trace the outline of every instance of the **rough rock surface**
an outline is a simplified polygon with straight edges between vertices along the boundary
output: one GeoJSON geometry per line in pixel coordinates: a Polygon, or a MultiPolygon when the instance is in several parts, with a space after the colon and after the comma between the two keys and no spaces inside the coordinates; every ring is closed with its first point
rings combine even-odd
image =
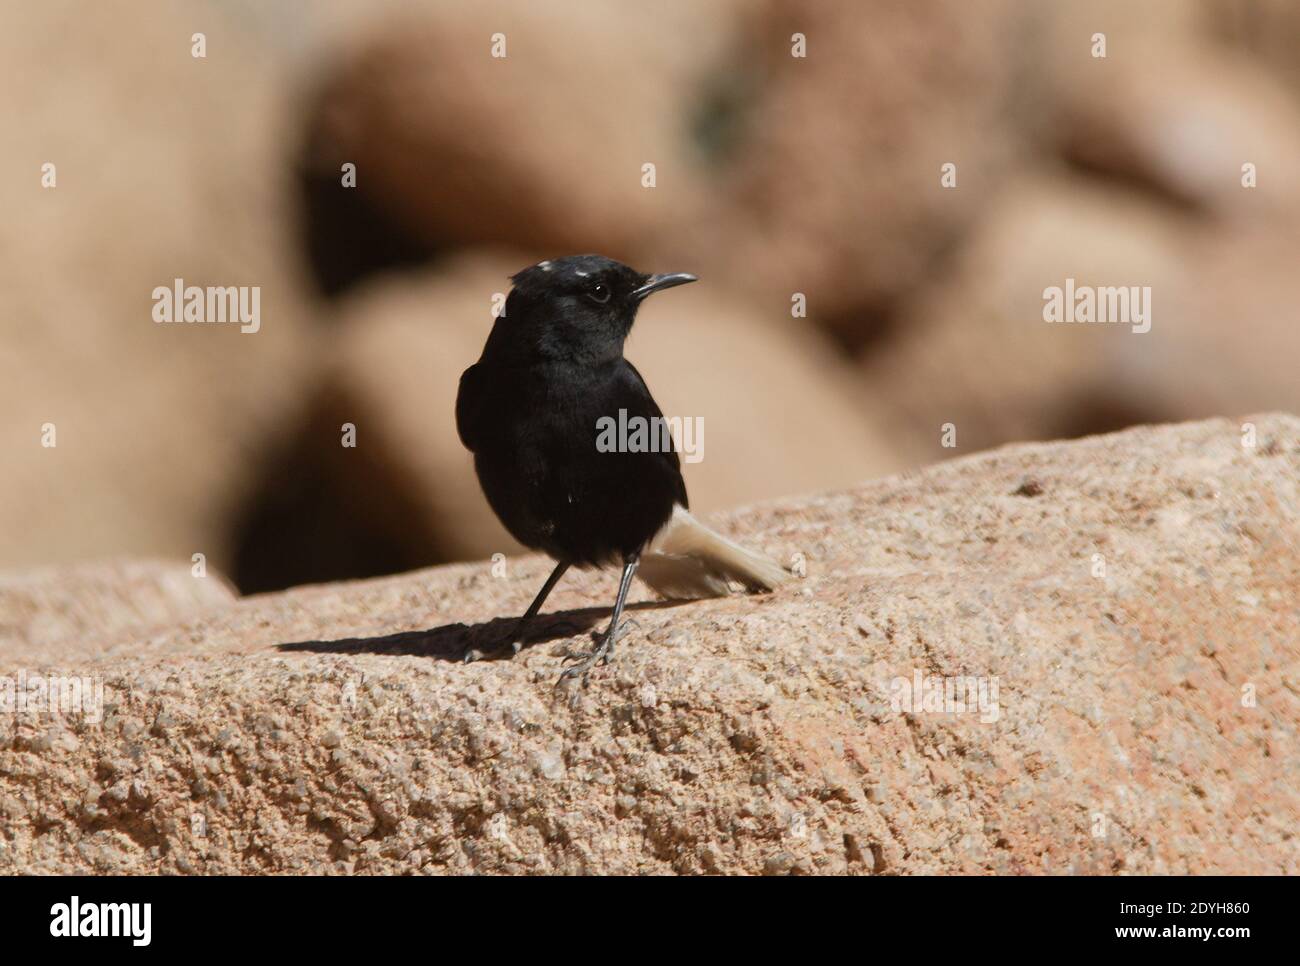
{"type": "Polygon", "coordinates": [[[236,596],[221,577],[205,573],[200,578],[190,566],[150,561],[113,561],[102,563],[47,568],[0,574],[0,650],[24,652],[18,649],[29,649],[47,662],[57,653],[97,654],[106,635],[116,638],[166,627],[206,612],[222,610],[234,602],[236,596]]]}
{"type": "MultiPolygon", "coordinates": [[[[1148,428],[1074,442],[1015,446],[833,494],[785,500],[720,521],[732,534],[786,560],[801,553],[807,577],[776,595],[639,608],[615,664],[595,670],[587,687],[553,688],[562,651],[583,641],[552,621],[515,660],[464,665],[442,658],[522,610],[549,565],[536,557],[510,561],[504,571],[469,564],[252,598],[98,660],[83,659],[60,670],[102,677],[108,703],[102,722],[0,715],[0,872],[165,872],[1290,873],[1300,872],[1297,730],[1300,708],[1300,418],[1261,414],[1249,440],[1236,419],[1148,428]],[[918,672],[997,681],[997,712],[894,710],[895,680],[918,672]]],[[[550,603],[580,627],[600,624],[613,588],[612,574],[582,574],[562,583],[550,603]]],[[[0,651],[0,676],[53,668],[22,644],[0,651]]]]}

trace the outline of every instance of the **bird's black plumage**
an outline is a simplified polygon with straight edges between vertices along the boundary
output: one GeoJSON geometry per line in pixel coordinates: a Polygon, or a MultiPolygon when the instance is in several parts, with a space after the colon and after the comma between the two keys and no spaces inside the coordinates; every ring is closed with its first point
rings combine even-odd
{"type": "Polygon", "coordinates": [[[479,360],[462,375],[457,403],[457,427],[463,443],[473,452],[476,472],[488,501],[509,532],[524,545],[581,567],[618,563],[638,552],[669,521],[674,504],[689,505],[677,452],[600,452],[596,446],[600,418],[619,418],[620,411],[649,420],[663,416],[640,374],[623,356],[623,346],[642,296],[633,293],[652,283],[650,278],[607,258],[591,255],[552,260],[521,272],[479,360]]]}
{"type": "Polygon", "coordinates": [[[597,660],[609,658],[621,629],[620,619],[634,574],[666,597],[687,598],[727,594],[737,585],[752,591],[774,590],[790,577],[775,561],[744,548],[700,523],[687,510],[687,495],[674,443],[654,430],[662,415],[639,372],[623,358],[623,347],[641,301],[651,293],[696,279],[686,274],[644,275],[606,257],[585,255],[542,262],[517,274],[502,316],[497,319],[479,361],[461,376],[456,415],[460,438],[473,453],[477,474],[488,501],[511,534],[524,545],[547,552],[558,562],[506,644],[518,651],[520,634],[569,567],[621,563],[622,573],[610,623],[597,642],[561,679],[584,674],[597,660]],[[660,444],[602,445],[602,421],[628,427],[643,419],[660,444]]]}
{"type": "Polygon", "coordinates": [[[676,451],[600,451],[597,446],[601,417],[639,416],[649,420],[662,415],[642,377],[622,353],[641,300],[652,292],[695,279],[687,274],[646,276],[620,263],[596,254],[548,260],[516,274],[503,313],[495,322],[480,359],[461,378],[456,410],[458,433],[473,455],[477,475],[488,501],[509,532],[525,546],[545,551],[559,562],[555,572],[524,618],[533,616],[566,566],[623,565],[624,572],[613,620],[600,649],[579,667],[583,671],[612,645],[626,592],[641,552],[672,518],[675,505],[688,506],[676,451]]]}

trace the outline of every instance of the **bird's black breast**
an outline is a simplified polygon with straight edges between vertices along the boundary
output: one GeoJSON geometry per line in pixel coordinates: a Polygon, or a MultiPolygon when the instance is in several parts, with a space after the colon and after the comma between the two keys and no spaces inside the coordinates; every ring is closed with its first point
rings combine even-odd
{"type": "MultiPolygon", "coordinates": [[[[525,545],[580,565],[604,565],[641,550],[669,519],[675,503],[687,504],[686,492],[675,450],[629,452],[624,445],[604,452],[596,448],[604,416],[623,426],[638,417],[650,424],[663,416],[636,369],[621,358],[599,367],[552,364],[514,368],[481,362],[463,374],[457,405],[457,427],[463,443],[474,452],[476,470],[487,499],[509,532],[525,545]]],[[[615,443],[627,442],[614,433],[615,443]]]]}

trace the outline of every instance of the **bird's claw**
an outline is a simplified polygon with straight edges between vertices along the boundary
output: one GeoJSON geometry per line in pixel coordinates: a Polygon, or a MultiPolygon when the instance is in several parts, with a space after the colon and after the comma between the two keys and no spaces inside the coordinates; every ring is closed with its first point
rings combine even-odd
{"type": "Polygon", "coordinates": [[[617,638],[629,624],[639,627],[639,623],[629,617],[616,627],[613,625],[600,635],[599,642],[593,649],[586,651],[571,652],[563,657],[562,664],[572,660],[578,663],[564,669],[557,680],[557,684],[569,679],[580,676],[585,680],[590,670],[600,661],[607,665],[613,657],[617,638]]]}
{"type": "Polygon", "coordinates": [[[462,660],[466,664],[492,657],[500,656],[507,650],[511,650],[511,656],[517,655],[522,647],[521,632],[523,628],[522,624],[517,622],[512,628],[510,633],[486,645],[468,644],[463,651],[462,660]]]}
{"type": "Polygon", "coordinates": [[[462,654],[463,663],[467,664],[493,657],[499,656],[509,649],[512,656],[518,654],[522,646],[521,642],[512,638],[484,646],[467,645],[462,654]]]}
{"type": "Polygon", "coordinates": [[[604,644],[590,651],[579,652],[565,656],[565,661],[577,659],[578,663],[564,669],[557,680],[557,684],[573,678],[581,676],[585,680],[592,667],[603,658],[607,659],[608,649],[604,644]]]}

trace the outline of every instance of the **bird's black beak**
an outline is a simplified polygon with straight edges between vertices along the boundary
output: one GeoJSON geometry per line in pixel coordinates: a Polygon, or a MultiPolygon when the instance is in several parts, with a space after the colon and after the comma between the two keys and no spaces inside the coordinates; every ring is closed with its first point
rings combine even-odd
{"type": "Polygon", "coordinates": [[[645,283],[631,292],[633,298],[639,301],[652,294],[661,290],[697,281],[697,277],[687,273],[671,273],[667,274],[655,274],[648,277],[645,283]]]}

